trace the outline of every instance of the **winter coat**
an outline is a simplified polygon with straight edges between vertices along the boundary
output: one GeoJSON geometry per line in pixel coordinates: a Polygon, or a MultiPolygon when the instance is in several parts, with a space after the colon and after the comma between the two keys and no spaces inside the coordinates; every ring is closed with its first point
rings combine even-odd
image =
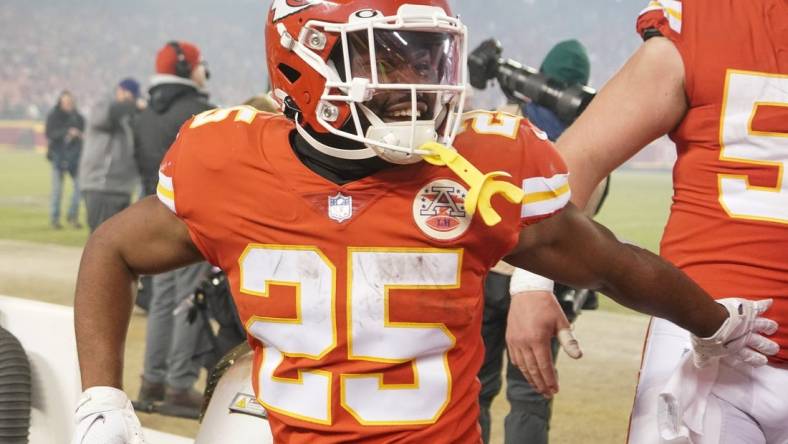
{"type": "Polygon", "coordinates": [[[83,140],[82,136],[74,138],[68,135],[70,129],[75,128],[83,133],[85,126],[85,121],[82,115],[78,111],[66,112],[62,110],[58,105],[51,110],[47,117],[45,131],[46,136],[49,142],[47,152],[47,159],[52,162],[54,166],[63,171],[68,171],[74,176],[76,176],[83,144],[83,140]]]}
{"type": "Polygon", "coordinates": [[[82,190],[131,194],[138,183],[138,171],[134,157],[133,136],[131,125],[133,115],[137,113],[136,105],[132,102],[116,102],[113,97],[108,97],[96,104],[89,117],[88,128],[85,137],[85,143],[82,158],[80,164],[80,184],[82,190]]]}
{"type": "Polygon", "coordinates": [[[151,80],[150,97],[149,106],[137,116],[134,123],[135,155],[143,185],[143,189],[146,194],[154,194],[158,180],[158,173],[160,164],[165,154],[175,139],[182,124],[192,116],[216,107],[208,102],[207,94],[197,88],[197,85],[189,80],[170,75],[156,75],[151,80]]]}
{"type": "Polygon", "coordinates": [[[533,124],[546,133],[551,141],[555,142],[568,126],[567,124],[558,118],[554,112],[547,108],[531,102],[523,106],[523,113],[533,124]]]}

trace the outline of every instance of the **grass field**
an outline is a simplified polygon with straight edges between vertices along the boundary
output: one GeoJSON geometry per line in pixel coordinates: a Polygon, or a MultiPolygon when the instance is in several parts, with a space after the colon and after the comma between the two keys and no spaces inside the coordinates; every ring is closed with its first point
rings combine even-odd
{"type": "Polygon", "coordinates": [[[596,219],[613,230],[620,238],[657,252],[660,237],[667,218],[671,195],[671,175],[666,172],[640,172],[625,171],[615,173],[612,178],[610,195],[596,219]]]}
{"type": "MultiPolygon", "coordinates": [[[[561,357],[558,364],[561,375],[561,393],[556,400],[551,438],[552,444],[605,443],[623,442],[644,329],[645,319],[603,298],[600,312],[583,314],[578,321],[577,334],[584,347],[585,357],[577,362],[561,357]]],[[[35,282],[31,276],[38,276],[41,268],[49,269],[59,267],[51,256],[61,254],[69,257],[62,274],[73,274],[78,263],[79,251],[77,247],[83,245],[87,237],[87,230],[66,229],[58,231],[49,229],[48,213],[50,170],[49,165],[40,153],[0,150],[0,240],[34,242],[0,245],[0,277],[0,292],[66,304],[70,303],[73,292],[73,276],[64,276],[60,281],[68,284],[48,285],[43,278],[35,282]],[[36,262],[28,265],[29,274],[22,274],[23,262],[36,262]],[[13,268],[20,269],[15,276],[13,268]]],[[[670,175],[663,173],[642,173],[622,172],[614,175],[611,195],[598,219],[613,230],[620,237],[655,251],[666,218],[670,195],[670,175]]],[[[134,316],[127,346],[125,386],[130,393],[136,393],[144,340],[144,316],[134,316]]],[[[144,425],[194,437],[195,424],[190,421],[166,419],[155,415],[140,415],[144,425]]],[[[502,394],[493,405],[493,443],[502,443],[502,418],[509,409],[502,394]]]]}
{"type": "MultiPolygon", "coordinates": [[[[633,172],[627,171],[615,173],[612,178],[610,194],[596,220],[611,229],[619,238],[648,249],[654,252],[658,252],[660,238],[667,219],[672,191],[671,175],[666,172],[633,172]]],[[[631,313],[631,311],[603,297],[600,303],[602,309],[631,313]]]]}
{"type": "MultiPolygon", "coordinates": [[[[51,168],[44,156],[32,151],[0,150],[0,239],[12,239],[72,246],[82,246],[87,238],[87,230],[77,230],[69,228],[57,231],[51,229],[49,225],[49,205],[51,182],[51,168]]],[[[65,185],[62,214],[64,219],[68,201],[72,192],[72,184],[69,177],[65,185]]],[[[84,225],[84,204],[81,219],[84,225]]]]}

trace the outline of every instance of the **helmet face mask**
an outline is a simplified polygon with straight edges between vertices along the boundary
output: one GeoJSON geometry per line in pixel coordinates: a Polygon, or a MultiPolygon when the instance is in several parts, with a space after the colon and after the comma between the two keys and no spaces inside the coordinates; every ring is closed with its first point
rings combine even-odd
{"type": "MultiPolygon", "coordinates": [[[[348,36],[350,63],[350,77],[372,79],[372,84],[387,85],[437,85],[450,86],[458,83],[459,75],[452,63],[459,58],[453,34],[447,33],[408,31],[373,30],[374,49],[370,47],[368,31],[352,32],[348,36]]],[[[409,120],[412,116],[410,90],[388,90],[385,86],[381,89],[370,89],[371,98],[363,104],[386,121],[398,121],[409,120]]],[[[439,91],[418,90],[416,94],[416,120],[433,120],[440,114],[436,108],[439,91]]]]}
{"type": "Polygon", "coordinates": [[[342,150],[324,146],[312,138],[306,138],[316,149],[337,157],[360,159],[377,155],[392,163],[413,163],[421,160],[419,147],[430,140],[450,144],[457,132],[465,96],[466,72],[466,29],[458,19],[447,16],[448,8],[442,0],[408,2],[400,0],[363,0],[343,2],[315,2],[277,23],[268,23],[269,68],[275,95],[280,100],[289,97],[301,110],[295,122],[303,135],[302,124],[308,125],[312,132],[327,132],[367,145],[363,150],[342,150]],[[288,68],[297,63],[298,78],[291,82],[292,76],[277,82],[276,61],[285,62],[288,58],[288,68]],[[337,22],[322,20],[322,15],[337,20],[345,14],[345,19],[337,22]],[[299,91],[299,82],[312,91],[299,91]],[[368,7],[377,5],[391,13],[368,7]],[[299,28],[291,30],[284,21],[299,28]],[[298,37],[293,37],[290,31],[298,31],[298,37]],[[364,151],[348,155],[347,151],[364,151]]]}

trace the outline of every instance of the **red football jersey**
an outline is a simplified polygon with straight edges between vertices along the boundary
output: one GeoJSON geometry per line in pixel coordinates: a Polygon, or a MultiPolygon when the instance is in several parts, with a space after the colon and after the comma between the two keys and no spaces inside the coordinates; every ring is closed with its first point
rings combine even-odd
{"type": "Polygon", "coordinates": [[[685,68],[685,88],[690,107],[681,124],[669,135],[678,148],[678,160],[674,169],[674,194],[670,217],[661,244],[662,255],[681,268],[716,298],[743,297],[750,299],[775,298],[775,303],[767,315],[781,324],[775,339],[782,346],[777,360],[788,361],[788,178],[784,177],[788,154],[788,4],[783,0],[738,1],[734,0],[686,0],[682,2],[663,0],[652,2],[638,20],[639,33],[655,28],[673,42],[680,52],[685,68]]]}
{"type": "Polygon", "coordinates": [[[206,258],[226,271],[237,306],[255,353],[253,383],[258,399],[268,409],[275,440],[282,443],[397,442],[432,443],[479,443],[476,375],[484,355],[480,331],[483,303],[482,279],[492,265],[513,248],[524,225],[556,213],[569,201],[565,164],[545,137],[521,118],[498,113],[470,113],[454,146],[481,171],[506,170],[527,192],[526,204],[518,206],[498,198],[492,203],[504,219],[498,226],[487,227],[478,215],[470,216],[464,207],[467,186],[448,169],[423,163],[396,167],[342,186],[329,182],[303,165],[289,145],[295,125],[284,117],[258,113],[247,107],[207,112],[186,123],[162,164],[158,195],[187,225],[193,240],[206,258]]]}

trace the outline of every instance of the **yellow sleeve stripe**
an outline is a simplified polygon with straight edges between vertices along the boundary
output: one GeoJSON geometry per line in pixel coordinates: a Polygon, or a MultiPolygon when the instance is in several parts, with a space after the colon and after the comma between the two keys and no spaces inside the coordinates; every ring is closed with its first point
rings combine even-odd
{"type": "Polygon", "coordinates": [[[661,10],[667,19],[668,17],[669,26],[675,31],[679,33],[681,32],[682,20],[682,5],[681,1],[673,0],[651,0],[648,5],[641,13],[641,15],[647,12],[655,10],[661,10]]]}
{"type": "Polygon", "coordinates": [[[174,192],[165,188],[163,185],[159,184],[157,187],[157,194],[166,197],[166,198],[174,200],[174,192]]]}
{"type": "Polygon", "coordinates": [[[563,208],[569,202],[571,195],[567,174],[559,174],[549,178],[542,177],[528,178],[523,181],[523,189],[526,194],[524,199],[521,213],[523,218],[529,218],[548,215],[553,213],[563,208]]]}
{"type": "Polygon", "coordinates": [[[535,193],[526,194],[523,203],[528,204],[545,201],[559,197],[566,193],[570,193],[570,188],[568,184],[567,184],[554,191],[535,192],[535,193]]]}
{"type": "Polygon", "coordinates": [[[175,201],[175,196],[172,178],[165,175],[160,171],[159,174],[159,182],[157,186],[157,196],[162,203],[166,206],[174,213],[176,212],[175,201]]]}

